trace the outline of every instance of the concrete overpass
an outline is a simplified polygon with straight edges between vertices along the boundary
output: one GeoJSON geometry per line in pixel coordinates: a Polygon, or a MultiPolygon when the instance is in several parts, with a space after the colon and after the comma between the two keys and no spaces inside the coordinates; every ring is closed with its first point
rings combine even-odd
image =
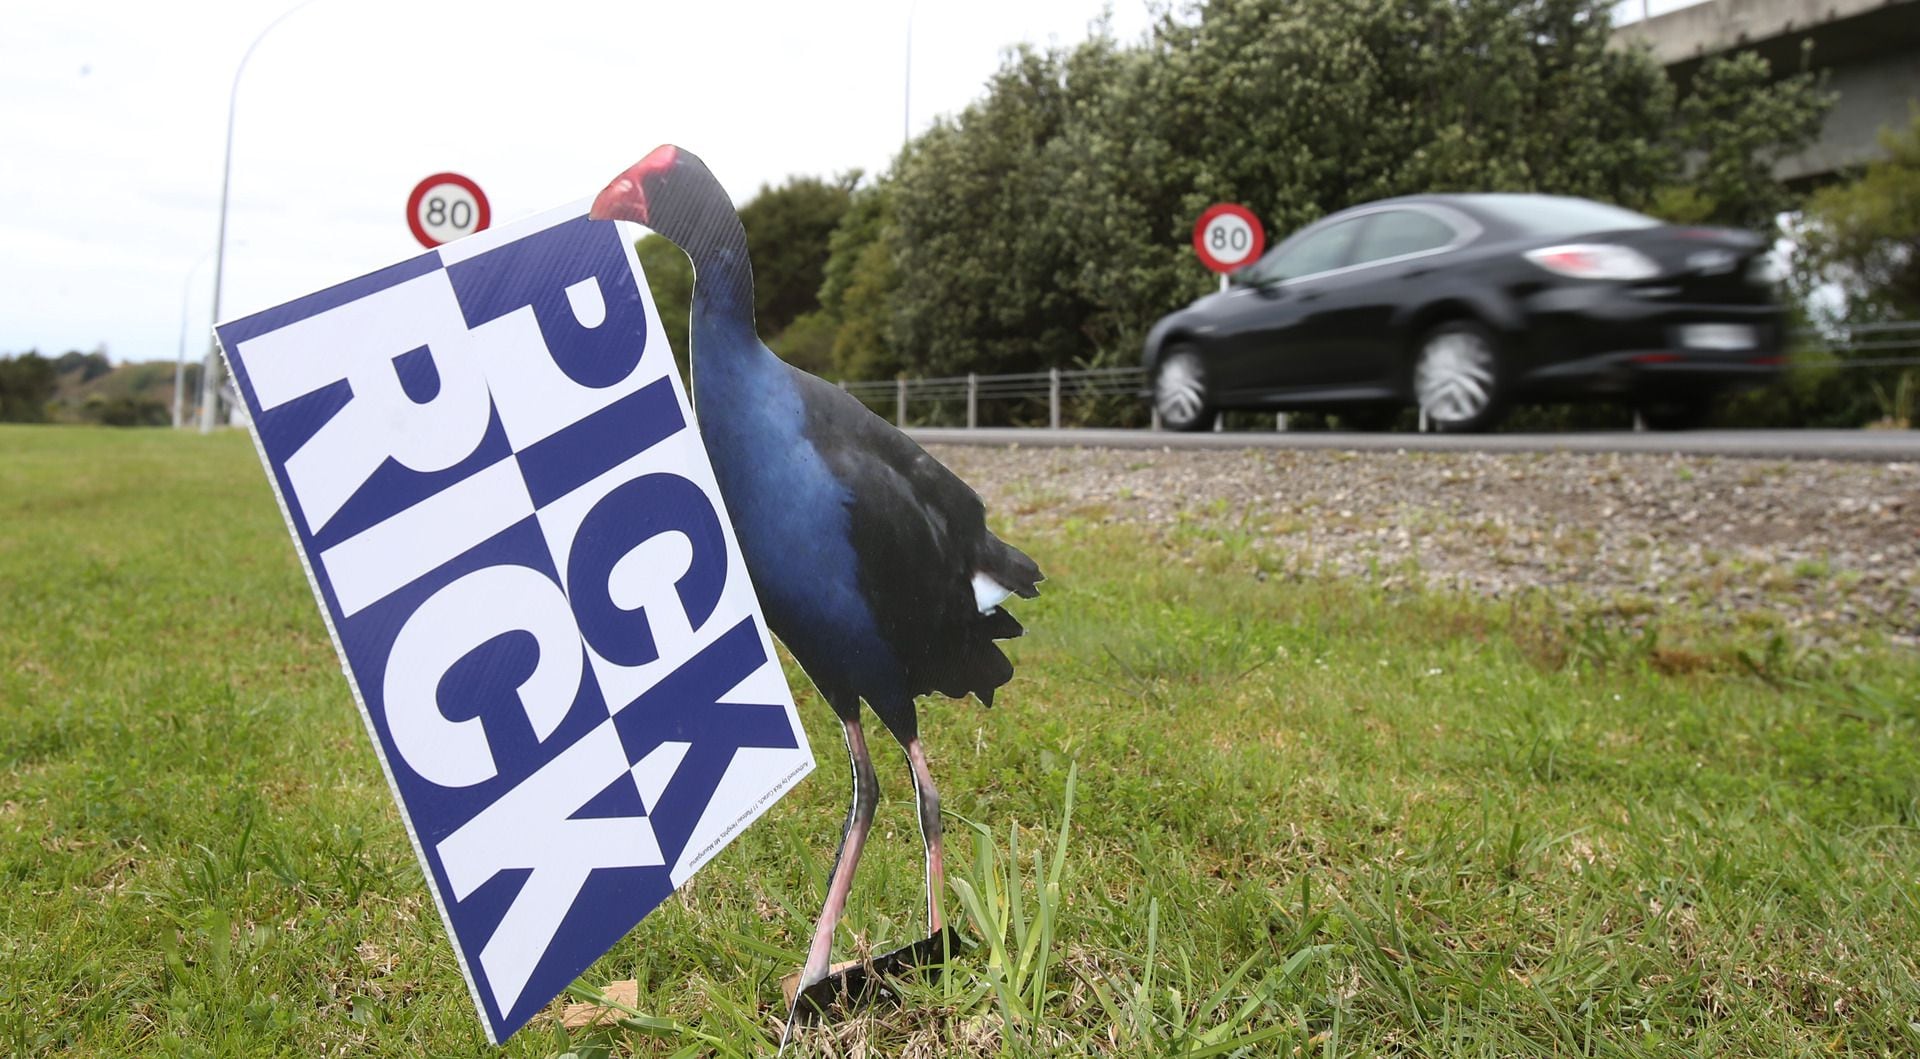
{"type": "MultiPolygon", "coordinates": [[[[1920,105],[1920,0],[1708,0],[1617,27],[1613,38],[1619,46],[1645,45],[1683,88],[1706,58],[1731,51],[1754,50],[1767,59],[1778,74],[1800,70],[1803,44],[1811,42],[1811,68],[1827,72],[1828,86],[1840,96],[1816,143],[1804,153],[1782,160],[1778,173],[1788,180],[1815,180],[1882,156],[1876,137],[1881,127],[1905,128],[1912,106],[1920,105]]],[[[1630,18],[1636,3],[1621,13],[1630,18]]]]}

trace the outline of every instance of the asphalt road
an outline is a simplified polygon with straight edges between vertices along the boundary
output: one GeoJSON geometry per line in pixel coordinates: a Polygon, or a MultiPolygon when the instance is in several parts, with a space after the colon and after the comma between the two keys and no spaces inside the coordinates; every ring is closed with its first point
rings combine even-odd
{"type": "Polygon", "coordinates": [[[1920,461],[1920,430],[1777,430],[1454,435],[1405,433],[1358,433],[1325,431],[1188,433],[1142,430],[1107,429],[915,428],[908,432],[922,443],[955,444],[1135,448],[1212,449],[1267,448],[1434,451],[1638,453],[1792,459],[1834,459],[1903,462],[1920,461]]]}

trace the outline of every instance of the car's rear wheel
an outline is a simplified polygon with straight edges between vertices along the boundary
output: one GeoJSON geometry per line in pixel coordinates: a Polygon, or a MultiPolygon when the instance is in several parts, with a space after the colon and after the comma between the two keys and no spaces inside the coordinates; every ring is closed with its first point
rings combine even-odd
{"type": "Polygon", "coordinates": [[[1692,430],[1704,425],[1711,415],[1713,403],[1712,397],[1707,395],[1696,395],[1640,402],[1635,408],[1642,421],[1649,429],[1663,431],[1692,430]]]}
{"type": "Polygon", "coordinates": [[[1153,398],[1162,426],[1177,431],[1197,431],[1212,425],[1215,414],[1209,403],[1204,365],[1199,356],[1190,346],[1178,346],[1169,350],[1162,358],[1154,376],[1153,398]]]}
{"type": "Polygon", "coordinates": [[[1491,428],[1505,412],[1502,363],[1495,337],[1485,326],[1470,320],[1454,320],[1436,326],[1423,337],[1414,363],[1413,386],[1416,402],[1430,429],[1446,432],[1475,432],[1491,428]]]}

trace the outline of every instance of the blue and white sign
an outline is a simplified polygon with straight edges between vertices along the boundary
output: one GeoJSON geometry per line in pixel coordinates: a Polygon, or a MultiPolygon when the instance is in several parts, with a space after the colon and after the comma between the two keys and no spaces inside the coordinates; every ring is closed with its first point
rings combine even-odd
{"type": "Polygon", "coordinates": [[[804,775],[814,764],[634,253],[612,222],[590,221],[582,203],[469,237],[389,268],[217,328],[263,458],[492,1041],[511,1034],[804,775]]]}

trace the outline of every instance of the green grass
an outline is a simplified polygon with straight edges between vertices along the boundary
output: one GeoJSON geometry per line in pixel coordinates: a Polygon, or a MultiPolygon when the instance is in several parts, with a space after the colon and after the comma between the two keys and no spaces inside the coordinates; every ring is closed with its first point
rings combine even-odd
{"type": "MultiPolygon", "coordinates": [[[[954,908],[988,941],[881,1007],[802,1038],[801,1054],[957,1055],[1900,1055],[1920,1050],[1920,661],[1884,646],[1816,654],[1768,632],[1714,633],[1662,615],[1657,635],[1621,632],[1603,616],[1560,618],[1552,600],[1502,604],[1290,575],[1281,544],[1187,525],[1156,535],[1069,522],[1023,539],[1051,574],[1045,597],[1020,608],[1031,635],[1014,646],[1020,673],[996,707],[930,702],[924,730],[948,810],[954,908]]],[[[0,1055],[488,1055],[449,948],[248,439],[67,428],[3,428],[0,442],[0,1055]]],[[[832,718],[808,687],[801,706],[823,768],[588,973],[587,985],[635,977],[643,1020],[579,1035],[537,1022],[501,1050],[512,1056],[770,1052],[780,976],[797,967],[844,812],[846,790],[832,718]]],[[[904,765],[882,759],[883,802],[839,951],[916,936],[920,858],[904,765]]]]}

